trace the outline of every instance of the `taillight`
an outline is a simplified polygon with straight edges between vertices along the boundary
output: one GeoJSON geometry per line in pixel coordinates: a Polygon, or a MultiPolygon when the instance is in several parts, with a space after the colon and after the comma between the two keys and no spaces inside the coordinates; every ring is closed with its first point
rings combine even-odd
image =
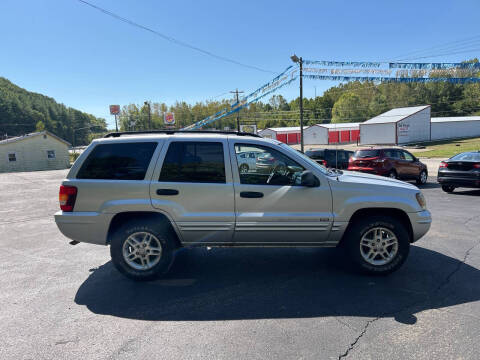
{"type": "Polygon", "coordinates": [[[75,202],[77,193],[77,188],[73,186],[63,185],[61,185],[60,188],[59,193],[59,197],[60,209],[63,211],[68,212],[72,212],[74,207],[75,202]]]}
{"type": "Polygon", "coordinates": [[[439,168],[448,168],[448,163],[443,161],[442,161],[439,166],[439,168]]]}
{"type": "Polygon", "coordinates": [[[480,163],[479,164],[475,164],[474,163],[473,168],[475,168],[479,169],[480,167],[480,163]]]}

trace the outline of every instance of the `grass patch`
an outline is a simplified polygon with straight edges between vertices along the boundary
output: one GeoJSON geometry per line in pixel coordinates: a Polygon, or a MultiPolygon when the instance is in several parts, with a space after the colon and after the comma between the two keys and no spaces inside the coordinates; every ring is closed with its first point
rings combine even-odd
{"type": "Polygon", "coordinates": [[[426,149],[408,149],[418,157],[435,157],[448,158],[454,155],[462,152],[471,151],[476,151],[480,150],[480,138],[469,138],[471,139],[455,140],[445,140],[433,142],[417,144],[420,145],[426,146],[426,149]]]}

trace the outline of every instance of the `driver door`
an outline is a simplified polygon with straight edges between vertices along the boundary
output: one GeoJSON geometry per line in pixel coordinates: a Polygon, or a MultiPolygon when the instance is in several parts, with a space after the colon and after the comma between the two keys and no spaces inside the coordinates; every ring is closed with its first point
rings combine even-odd
{"type": "Polygon", "coordinates": [[[283,153],[268,146],[252,143],[246,143],[229,139],[232,162],[235,197],[235,223],[234,244],[239,245],[269,245],[273,246],[290,245],[328,245],[328,237],[332,222],[332,201],[329,185],[325,179],[321,180],[319,187],[309,187],[301,186],[300,175],[306,168],[283,153]],[[246,172],[240,172],[236,163],[237,154],[245,151],[260,152],[257,161],[256,167],[246,172]]]}

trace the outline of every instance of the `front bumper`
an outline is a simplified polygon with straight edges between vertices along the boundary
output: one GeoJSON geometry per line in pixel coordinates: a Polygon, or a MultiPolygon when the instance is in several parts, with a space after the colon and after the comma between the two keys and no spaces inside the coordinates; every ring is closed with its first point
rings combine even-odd
{"type": "Polygon", "coordinates": [[[94,212],[68,212],[58,211],[54,216],[58,228],[66,237],[79,242],[83,242],[95,244],[106,245],[109,226],[114,214],[105,214],[94,212]]]}
{"type": "Polygon", "coordinates": [[[413,233],[412,243],[418,240],[422,237],[427,233],[431,226],[432,220],[431,214],[428,210],[418,212],[408,213],[412,227],[413,233]]]}

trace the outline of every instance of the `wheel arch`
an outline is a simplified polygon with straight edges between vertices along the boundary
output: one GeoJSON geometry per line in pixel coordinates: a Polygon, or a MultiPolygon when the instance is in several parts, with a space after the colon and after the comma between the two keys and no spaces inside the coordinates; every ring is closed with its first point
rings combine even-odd
{"type": "Polygon", "coordinates": [[[339,243],[340,246],[345,239],[346,235],[354,223],[359,219],[371,216],[389,216],[399,220],[404,224],[407,230],[409,237],[410,244],[413,242],[413,228],[407,213],[402,210],[395,208],[363,208],[365,209],[360,209],[355,212],[350,219],[349,223],[339,243]]]}
{"type": "Polygon", "coordinates": [[[167,224],[169,232],[174,236],[177,248],[182,247],[180,237],[175,227],[172,222],[165,214],[158,212],[148,211],[144,212],[134,211],[136,212],[131,211],[129,212],[122,212],[115,215],[111,220],[107,234],[107,245],[110,244],[113,235],[115,231],[119,227],[123,224],[133,219],[137,220],[142,219],[149,220],[153,220],[167,224]]]}

